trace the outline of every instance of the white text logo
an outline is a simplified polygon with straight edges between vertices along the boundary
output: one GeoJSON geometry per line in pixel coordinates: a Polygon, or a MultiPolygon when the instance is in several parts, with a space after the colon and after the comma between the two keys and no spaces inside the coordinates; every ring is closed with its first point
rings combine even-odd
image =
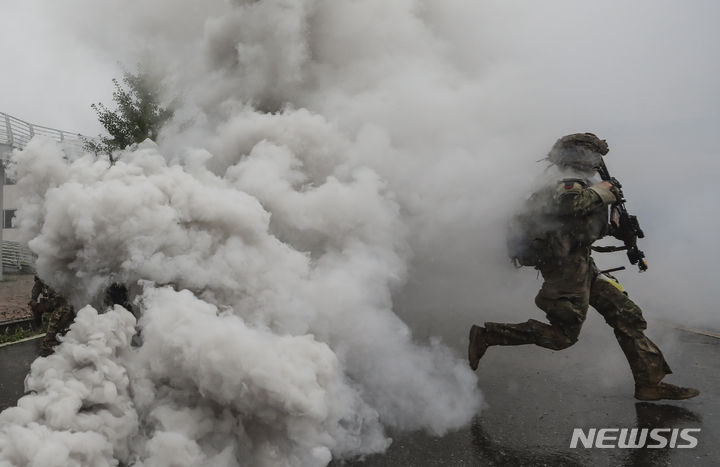
{"type": "Polygon", "coordinates": [[[583,448],[602,448],[606,449],[613,448],[629,449],[646,448],[695,448],[698,443],[697,437],[692,433],[699,433],[701,428],[686,428],[682,429],[676,428],[591,428],[584,430],[580,428],[574,428],[569,448],[577,448],[579,443],[583,448]]]}

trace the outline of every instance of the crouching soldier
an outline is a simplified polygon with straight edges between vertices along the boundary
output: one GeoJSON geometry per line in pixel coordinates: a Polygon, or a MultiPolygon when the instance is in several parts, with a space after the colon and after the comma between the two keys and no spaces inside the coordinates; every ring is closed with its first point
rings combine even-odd
{"type": "Polygon", "coordinates": [[[46,356],[51,354],[54,348],[59,342],[58,337],[64,335],[73,321],[75,316],[75,312],[73,308],[64,297],[59,294],[46,284],[37,276],[35,276],[35,282],[33,287],[29,304],[32,311],[35,324],[38,328],[42,323],[43,314],[49,314],[48,325],[47,331],[41,346],[41,355],[46,356]]]}

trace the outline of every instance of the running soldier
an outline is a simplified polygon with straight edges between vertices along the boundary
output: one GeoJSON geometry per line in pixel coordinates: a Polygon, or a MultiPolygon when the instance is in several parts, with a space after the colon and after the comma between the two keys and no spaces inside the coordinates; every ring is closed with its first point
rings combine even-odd
{"type": "Polygon", "coordinates": [[[661,381],[671,371],[661,351],[644,333],[646,326],[641,309],[629,298],[615,278],[599,272],[591,257],[591,246],[596,240],[613,233],[609,227],[608,206],[620,199],[620,192],[612,183],[605,181],[593,184],[591,180],[608,149],[607,143],[591,133],[580,133],[559,138],[547,157],[564,175],[533,194],[527,202],[525,214],[516,217],[516,226],[521,225],[524,248],[516,248],[514,260],[521,265],[537,267],[545,280],[535,299],[536,305],[545,312],[549,324],[532,319],[524,323],[512,324],[486,322],[484,327],[473,325],[470,330],[468,354],[470,366],[474,371],[489,346],[533,344],[553,350],[564,349],[576,343],[589,306],[595,308],[613,329],[618,342],[627,359],[635,381],[635,398],[640,400],[687,399],[699,395],[698,389],[678,387],[661,381]]]}

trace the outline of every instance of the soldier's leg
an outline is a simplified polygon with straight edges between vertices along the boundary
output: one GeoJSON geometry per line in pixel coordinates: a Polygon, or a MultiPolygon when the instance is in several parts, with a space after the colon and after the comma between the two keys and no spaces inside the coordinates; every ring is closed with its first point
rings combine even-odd
{"type": "Polygon", "coordinates": [[[74,308],[69,304],[65,304],[60,307],[60,318],[58,322],[58,331],[59,335],[64,335],[74,320],[75,316],[74,308]]]}
{"type": "Polygon", "coordinates": [[[62,336],[74,319],[75,314],[73,308],[67,304],[62,304],[54,309],[48,322],[47,332],[41,347],[43,354],[47,354],[51,353],[54,347],[59,344],[58,336],[62,336]]]}
{"type": "Polygon", "coordinates": [[[592,283],[590,299],[590,305],[597,310],[614,330],[615,336],[629,363],[636,385],[654,385],[661,381],[666,374],[672,373],[661,351],[644,333],[647,325],[642,315],[642,311],[616,284],[604,279],[601,274],[592,283]]]}
{"type": "Polygon", "coordinates": [[[470,331],[468,351],[468,358],[471,369],[476,370],[480,360],[489,346],[500,345],[513,345],[534,344],[548,349],[557,350],[564,349],[576,343],[581,328],[585,318],[588,305],[587,294],[583,297],[547,298],[541,291],[536,298],[536,304],[546,312],[549,324],[532,319],[526,322],[514,324],[486,322],[484,327],[473,325],[470,331]]]}
{"type": "Polygon", "coordinates": [[[41,304],[36,301],[29,301],[28,305],[32,312],[33,316],[33,327],[40,328],[42,324],[42,318],[43,312],[41,304]]]}
{"type": "Polygon", "coordinates": [[[545,312],[549,324],[532,319],[522,323],[512,324],[487,322],[484,327],[473,325],[470,330],[468,352],[470,367],[474,370],[488,347],[495,345],[512,345],[533,344],[553,350],[561,350],[574,344],[577,340],[580,330],[585,319],[589,301],[589,291],[591,278],[589,253],[582,251],[563,258],[556,262],[541,269],[545,281],[535,300],[536,305],[545,312]]]}
{"type": "Polygon", "coordinates": [[[563,258],[555,264],[541,268],[544,280],[543,286],[535,298],[536,305],[545,312],[549,325],[532,319],[520,324],[486,323],[488,345],[507,345],[534,344],[554,350],[567,348],[576,342],[588,308],[590,283],[592,279],[590,272],[590,256],[585,252],[578,252],[563,258]]]}
{"type": "Polygon", "coordinates": [[[41,350],[44,355],[51,353],[53,348],[59,343],[56,337],[59,331],[62,318],[62,311],[60,308],[56,308],[50,315],[46,334],[42,342],[41,350]]]}
{"type": "Polygon", "coordinates": [[[489,322],[485,323],[487,345],[512,345],[533,344],[553,350],[560,350],[568,347],[576,343],[581,328],[586,316],[587,302],[582,296],[576,297],[550,298],[541,291],[536,298],[536,303],[546,314],[549,324],[532,319],[526,322],[514,324],[489,322]]]}

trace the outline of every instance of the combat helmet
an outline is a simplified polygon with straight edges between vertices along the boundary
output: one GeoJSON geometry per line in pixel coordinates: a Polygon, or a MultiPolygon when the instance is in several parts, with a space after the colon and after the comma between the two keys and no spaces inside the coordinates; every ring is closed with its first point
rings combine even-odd
{"type": "Polygon", "coordinates": [[[561,137],[553,146],[548,155],[547,159],[554,164],[565,167],[571,167],[576,169],[585,171],[592,170],[598,166],[601,160],[602,156],[608,153],[609,149],[605,140],[602,140],[592,133],[577,133],[561,137]]]}

